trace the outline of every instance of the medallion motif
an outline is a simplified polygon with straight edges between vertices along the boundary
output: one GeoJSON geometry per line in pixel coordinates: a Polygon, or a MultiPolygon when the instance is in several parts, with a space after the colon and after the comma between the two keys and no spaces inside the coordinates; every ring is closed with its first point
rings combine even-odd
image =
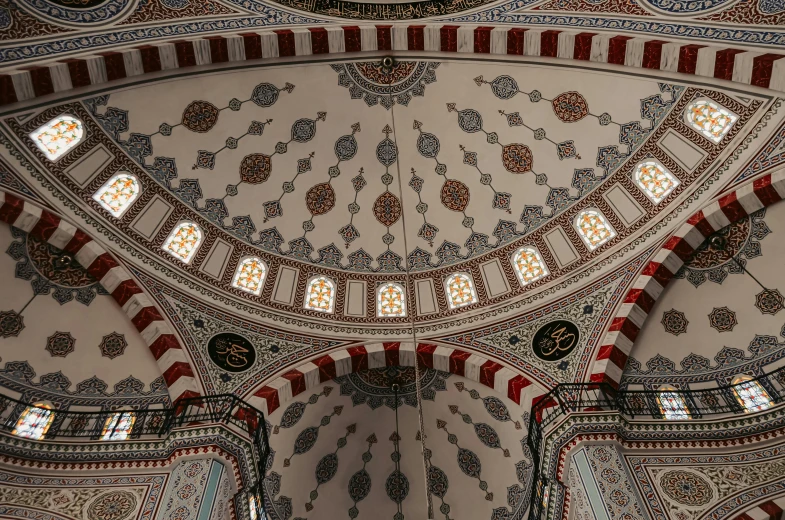
{"type": "Polygon", "coordinates": [[[348,89],[352,99],[363,99],[368,106],[382,105],[387,111],[395,104],[407,106],[413,97],[420,97],[424,95],[425,86],[436,81],[435,69],[439,66],[439,62],[403,61],[396,62],[390,70],[382,67],[379,61],[331,65],[333,69],[339,74],[338,84],[348,89]]]}
{"type": "Polygon", "coordinates": [[[208,342],[207,350],[211,360],[220,368],[229,372],[242,372],[253,366],[256,359],[256,351],[253,345],[249,340],[237,334],[231,333],[221,333],[212,337],[208,342]]]}
{"type": "Polygon", "coordinates": [[[580,337],[580,333],[578,328],[573,322],[565,320],[555,320],[544,325],[537,330],[532,340],[532,347],[536,356],[545,361],[557,361],[569,355],[575,348],[578,344],[580,337]]]}

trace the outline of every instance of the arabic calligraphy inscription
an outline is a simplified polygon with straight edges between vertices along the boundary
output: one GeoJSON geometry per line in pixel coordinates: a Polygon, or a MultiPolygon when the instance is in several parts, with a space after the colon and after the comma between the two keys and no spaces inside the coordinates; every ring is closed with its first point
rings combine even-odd
{"type": "Polygon", "coordinates": [[[245,338],[239,335],[232,333],[221,333],[211,338],[208,343],[208,354],[213,362],[222,369],[231,372],[241,372],[253,366],[256,358],[256,353],[253,344],[245,338]]]}
{"type": "Polygon", "coordinates": [[[544,325],[537,330],[532,340],[532,347],[536,356],[545,361],[556,361],[565,357],[571,353],[578,344],[580,334],[578,328],[574,323],[564,320],[555,320],[544,325]]]}

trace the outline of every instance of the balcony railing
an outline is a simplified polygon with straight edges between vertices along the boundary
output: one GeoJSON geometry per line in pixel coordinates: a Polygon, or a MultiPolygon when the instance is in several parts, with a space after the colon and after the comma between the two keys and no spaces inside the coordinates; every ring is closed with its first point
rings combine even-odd
{"type": "Polygon", "coordinates": [[[540,520],[547,505],[551,481],[542,471],[540,453],[545,428],[561,417],[576,412],[610,411],[634,418],[649,417],[654,419],[677,420],[682,421],[724,415],[761,411],[785,401],[785,366],[760,377],[729,386],[708,389],[680,390],[671,388],[652,391],[618,391],[608,384],[587,383],[575,384],[560,384],[554,388],[531,408],[527,443],[532,455],[535,470],[532,487],[532,499],[529,511],[529,520],[540,520]],[[759,406],[754,406],[752,401],[745,402],[744,396],[749,396],[752,390],[763,390],[757,394],[759,406]]]}

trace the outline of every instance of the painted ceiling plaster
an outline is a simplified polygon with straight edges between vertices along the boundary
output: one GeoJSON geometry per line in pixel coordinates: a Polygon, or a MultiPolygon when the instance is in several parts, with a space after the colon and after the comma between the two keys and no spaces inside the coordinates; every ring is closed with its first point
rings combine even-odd
{"type": "Polygon", "coordinates": [[[775,204],[729,226],[720,234],[727,239],[727,250],[719,252],[704,248],[680,269],[666,291],[653,307],[636,340],[622,383],[630,388],[642,385],[648,388],[655,388],[662,384],[692,385],[698,388],[708,383],[727,385],[734,376],[741,374],[756,376],[781,366],[783,351],[783,326],[781,309],[774,301],[758,300],[758,295],[764,291],[748,274],[744,274],[734,258],[767,288],[780,290],[783,244],[777,237],[784,232],[785,205],[775,204]]]}
{"type": "Polygon", "coordinates": [[[131,322],[103,288],[75,261],[67,268],[56,267],[63,252],[4,223],[0,223],[0,307],[2,311],[2,360],[0,364],[0,385],[4,394],[26,401],[44,400],[60,406],[165,406],[169,401],[169,394],[154,358],[131,322]]]}
{"type": "MultiPolygon", "coordinates": [[[[402,518],[426,517],[428,505],[425,490],[413,367],[389,367],[342,376],[313,389],[285,408],[281,408],[269,417],[273,455],[266,484],[269,516],[274,519],[311,518],[333,518],[346,513],[349,517],[402,518]],[[396,438],[395,395],[390,389],[391,381],[399,381],[398,437],[396,438]]],[[[522,518],[528,503],[531,463],[525,444],[525,417],[521,408],[505,397],[462,377],[427,369],[421,375],[425,437],[431,480],[432,505],[435,517],[448,516],[457,520],[473,518],[522,518]]]]}

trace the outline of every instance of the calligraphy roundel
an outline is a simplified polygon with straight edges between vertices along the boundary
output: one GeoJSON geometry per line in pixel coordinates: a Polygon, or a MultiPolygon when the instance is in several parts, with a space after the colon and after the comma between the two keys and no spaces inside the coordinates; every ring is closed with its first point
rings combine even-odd
{"type": "Polygon", "coordinates": [[[224,370],[231,372],[241,372],[246,370],[253,366],[256,356],[255,348],[251,342],[242,336],[232,333],[221,333],[212,337],[208,343],[208,353],[212,361],[219,367],[224,370]]]}
{"type": "Polygon", "coordinates": [[[580,334],[577,326],[572,322],[564,320],[555,320],[544,325],[537,330],[532,340],[532,347],[536,356],[545,361],[554,361],[562,359],[571,353],[578,344],[580,338],[580,334]]]}

